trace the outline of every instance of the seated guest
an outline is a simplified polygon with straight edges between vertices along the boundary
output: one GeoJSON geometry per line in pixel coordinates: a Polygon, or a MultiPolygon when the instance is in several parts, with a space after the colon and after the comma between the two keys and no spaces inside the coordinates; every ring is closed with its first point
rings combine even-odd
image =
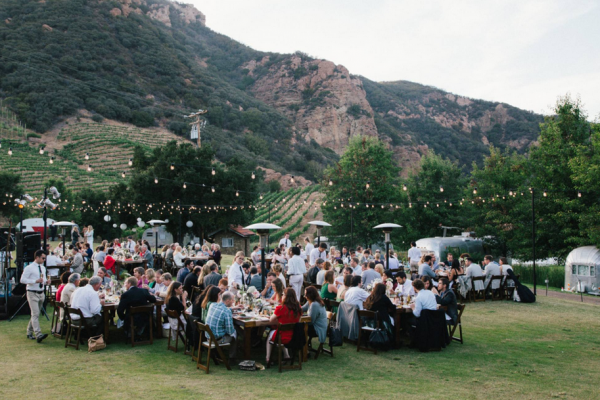
{"type": "Polygon", "coordinates": [[[272,282],[271,283],[271,289],[270,293],[271,295],[268,299],[271,304],[281,304],[283,300],[284,287],[282,282],[281,279],[277,278],[273,278],[272,282]]]}
{"type": "Polygon", "coordinates": [[[435,295],[439,295],[439,293],[438,291],[433,284],[433,280],[428,276],[423,276],[421,280],[422,280],[425,286],[425,289],[430,291],[435,295]]]}
{"type": "Polygon", "coordinates": [[[201,304],[201,314],[200,321],[205,322],[209,311],[212,305],[218,302],[219,297],[221,293],[220,288],[212,286],[203,291],[204,295],[201,304]]]}
{"type": "Polygon", "coordinates": [[[325,308],[323,300],[319,294],[318,290],[312,286],[306,287],[305,296],[307,301],[302,308],[302,312],[307,312],[311,319],[311,321],[308,326],[308,338],[318,337],[320,343],[326,343],[328,322],[327,317],[327,312],[325,308]]]}
{"type": "MultiPolygon", "coordinates": [[[[281,280],[285,289],[286,286],[286,283],[285,278],[283,272],[283,268],[281,264],[274,264],[271,269],[277,276],[277,278],[281,280]]],[[[292,252],[291,248],[289,251],[290,255],[290,259],[291,257],[291,250],[292,252]]]]}
{"type": "Polygon", "coordinates": [[[358,258],[356,257],[352,257],[350,262],[350,266],[353,270],[353,275],[362,275],[362,268],[358,258]]]}
{"type": "Polygon", "coordinates": [[[383,276],[384,274],[384,268],[382,264],[381,263],[377,264],[377,262],[375,266],[375,271],[379,274],[382,280],[384,280],[383,276]]]}
{"type": "Polygon", "coordinates": [[[273,291],[272,284],[273,280],[277,279],[275,274],[274,272],[270,272],[267,274],[265,287],[260,294],[262,298],[269,299],[273,296],[273,291]]]}
{"type": "Polygon", "coordinates": [[[331,270],[332,270],[332,266],[331,262],[327,261],[325,261],[322,268],[318,273],[316,279],[316,284],[319,285],[323,285],[324,281],[325,273],[331,270]]]}
{"type": "Polygon", "coordinates": [[[368,264],[368,269],[364,271],[363,272],[361,276],[362,283],[362,287],[366,287],[367,285],[371,284],[373,280],[377,279],[381,279],[381,274],[375,270],[376,265],[374,261],[370,261],[368,264]]]}
{"type": "Polygon", "coordinates": [[[369,293],[358,286],[361,284],[361,276],[353,276],[350,288],[345,292],[344,299],[345,302],[354,305],[358,306],[359,309],[362,310],[364,301],[369,297],[369,293]]]}
{"type": "Polygon", "coordinates": [[[73,259],[71,265],[71,271],[77,273],[81,274],[82,273],[84,268],[83,259],[82,255],[76,247],[75,246],[72,250],[72,255],[73,259]]]}
{"type": "MultiPolygon", "coordinates": [[[[101,313],[104,300],[99,298],[98,291],[100,288],[102,281],[101,277],[95,276],[90,279],[89,284],[75,291],[71,300],[71,307],[78,309],[82,312],[84,318],[93,336],[99,335],[103,330],[103,317],[101,313]]],[[[71,314],[71,319],[75,321],[80,319],[79,315],[71,314]]]]}
{"type": "MultiPolygon", "coordinates": [[[[393,324],[392,316],[395,315],[396,307],[386,295],[386,284],[382,283],[377,283],[373,289],[372,292],[365,302],[365,309],[376,312],[380,323],[380,328],[386,330],[390,339],[394,337],[392,328],[393,324]]],[[[371,327],[377,327],[374,323],[371,327]]]]}
{"type": "Polygon", "coordinates": [[[323,268],[324,260],[320,258],[318,258],[315,263],[315,265],[308,270],[307,277],[308,282],[315,284],[317,284],[317,276],[321,269],[323,268]]]}
{"type": "Polygon", "coordinates": [[[412,285],[412,280],[408,279],[406,273],[401,271],[396,274],[397,287],[396,287],[395,291],[398,296],[409,296],[414,297],[416,294],[412,285]]]}
{"type": "Polygon", "coordinates": [[[451,325],[455,325],[457,321],[458,317],[457,304],[457,300],[455,295],[453,291],[449,287],[449,280],[446,278],[441,278],[438,284],[438,288],[440,292],[439,296],[436,297],[437,303],[443,306],[447,307],[446,316],[447,324],[451,325]]]}
{"type": "Polygon", "coordinates": [[[349,274],[344,276],[344,280],[342,286],[338,288],[338,291],[336,295],[336,302],[340,302],[344,300],[346,291],[350,288],[352,284],[353,276],[349,274]]]}
{"type": "Polygon", "coordinates": [[[162,268],[155,271],[150,269],[149,268],[146,272],[147,278],[148,276],[148,271],[153,271],[153,273],[154,277],[150,281],[148,285],[148,289],[151,294],[155,294],[157,286],[164,281],[162,276],[163,274],[162,268]]]}
{"type": "Polygon", "coordinates": [[[252,262],[256,265],[260,264],[261,262],[261,252],[259,246],[254,246],[251,255],[252,262]]]}
{"type": "Polygon", "coordinates": [[[91,248],[90,244],[86,242],[85,244],[84,242],[84,251],[85,255],[84,258],[86,262],[92,261],[93,251],[91,248]]]}
{"type": "Polygon", "coordinates": [[[154,260],[151,252],[148,245],[144,244],[141,248],[141,257],[147,261],[146,266],[149,269],[153,269],[153,262],[154,260]]]}
{"type": "Polygon", "coordinates": [[[218,265],[212,260],[207,263],[210,273],[204,277],[203,281],[204,285],[204,287],[207,287],[211,285],[216,286],[218,286],[219,282],[222,278],[222,276],[217,272],[218,268],[218,265]]]}
{"type": "Polygon", "coordinates": [[[255,287],[258,291],[262,291],[263,290],[262,277],[259,273],[259,272],[258,268],[254,266],[250,268],[250,281],[249,285],[255,287]]]}
{"type": "Polygon", "coordinates": [[[181,264],[185,267],[179,270],[177,274],[177,282],[184,283],[187,276],[193,269],[194,267],[194,261],[189,259],[185,261],[185,264],[181,264]]]}
{"type": "Polygon", "coordinates": [[[110,285],[111,281],[111,280],[108,276],[106,269],[104,267],[100,267],[97,272],[97,276],[101,278],[102,280],[102,285],[110,285]]]}
{"type": "Polygon", "coordinates": [[[425,286],[422,280],[416,278],[412,283],[414,289],[417,295],[414,304],[413,302],[410,306],[413,311],[413,314],[416,318],[420,317],[422,310],[437,310],[438,306],[437,304],[436,297],[431,291],[425,289],[425,286]]]}
{"type": "Polygon", "coordinates": [[[106,267],[106,271],[110,271],[110,275],[116,274],[116,269],[115,267],[116,261],[114,258],[114,250],[113,248],[109,248],[103,262],[104,266],[105,269],[106,267]]]}
{"type": "Polygon", "coordinates": [[[138,281],[137,287],[139,288],[143,288],[143,285],[147,285],[148,284],[148,280],[147,280],[145,275],[145,271],[143,267],[135,267],[133,273],[134,271],[134,277],[139,280],[138,281]]]}
{"type": "Polygon", "coordinates": [[[184,266],[183,260],[184,258],[184,256],[182,252],[182,248],[181,246],[177,246],[173,254],[173,259],[176,266],[176,267],[181,268],[184,266]]]}
{"type": "MultiPolygon", "coordinates": [[[[277,325],[278,323],[283,324],[298,323],[302,315],[302,311],[298,302],[294,289],[290,287],[285,289],[282,304],[276,307],[273,314],[270,319],[270,323],[277,325]]],[[[266,359],[267,365],[270,365],[270,358],[277,330],[273,329],[268,336],[266,348],[266,359]]],[[[281,332],[281,344],[289,344],[292,339],[293,333],[292,331],[281,332]]],[[[286,347],[284,349],[284,354],[286,358],[289,358],[289,354],[286,347]]]]}
{"type": "Polygon", "coordinates": [[[172,284],[172,277],[170,273],[164,273],[162,276],[162,282],[156,284],[154,291],[155,295],[159,297],[166,298],[169,286],[172,284]]]}
{"type": "Polygon", "coordinates": [[[95,259],[96,261],[104,263],[105,257],[106,259],[105,247],[102,245],[98,247],[98,250],[95,256],[95,259]]]}
{"type": "Polygon", "coordinates": [[[145,272],[145,277],[148,283],[144,285],[143,284],[143,288],[150,291],[151,288],[155,286],[156,282],[156,272],[152,269],[147,269],[145,272]]]}
{"type": "Polygon", "coordinates": [[[232,313],[230,309],[233,306],[235,299],[234,295],[230,292],[227,291],[220,295],[221,301],[213,304],[210,308],[206,317],[206,324],[211,330],[215,338],[219,344],[230,344],[229,349],[229,360],[231,363],[235,363],[236,349],[236,333],[233,321],[232,313]]]}
{"type": "Polygon", "coordinates": [[[334,283],[334,270],[327,270],[324,277],[324,282],[322,285],[320,295],[323,299],[327,299],[334,300],[336,299],[337,292],[338,290],[334,283]]]}
{"type": "Polygon", "coordinates": [[[78,288],[81,288],[86,286],[87,285],[88,285],[90,279],[86,278],[81,278],[79,281],[78,288]]]}
{"type": "MultiPolygon", "coordinates": [[[[129,319],[129,311],[131,307],[137,307],[156,302],[156,298],[145,289],[141,289],[137,287],[137,279],[134,277],[129,277],[125,283],[125,288],[126,292],[122,294],[117,310],[120,321],[124,321],[124,329],[130,336],[131,332],[128,332],[130,326],[129,319]]],[[[134,317],[134,324],[138,329],[138,334],[141,334],[148,324],[148,318],[142,314],[136,314],[134,317]]]]}
{"type": "MultiPolygon", "coordinates": [[[[491,281],[493,276],[499,276],[502,274],[500,265],[493,260],[493,256],[489,255],[485,255],[484,260],[485,268],[483,273],[486,277],[486,284],[491,281]]],[[[491,282],[489,289],[494,290],[499,289],[501,284],[497,279],[491,282]]]]}
{"type": "Polygon", "coordinates": [[[209,285],[203,290],[201,292],[193,301],[191,315],[196,318],[203,323],[204,319],[201,317],[203,316],[202,311],[203,311],[202,304],[204,300],[210,291],[210,290],[216,286],[213,285],[209,285]]]}
{"type": "Polygon", "coordinates": [[[221,292],[222,293],[227,290],[228,286],[228,280],[225,278],[224,278],[219,281],[218,286],[221,292]]]}
{"type": "MultiPolygon", "coordinates": [[[[465,260],[466,272],[466,276],[470,278],[479,277],[483,276],[483,272],[481,268],[478,264],[474,263],[472,257],[466,257],[465,260]]],[[[484,282],[480,280],[475,282],[474,290],[484,290],[484,282]]]]}
{"type": "MultiPolygon", "coordinates": [[[[183,285],[179,282],[173,282],[169,287],[165,301],[165,311],[175,311],[179,313],[179,319],[183,325],[184,331],[187,327],[187,321],[184,315],[186,307],[187,293],[183,289],[183,285]]],[[[175,334],[178,330],[178,324],[177,319],[168,317],[168,319],[173,337],[171,338],[175,340],[175,334]]]]}
{"type": "Polygon", "coordinates": [[[505,277],[503,278],[507,285],[507,286],[512,287],[514,286],[514,282],[511,278],[507,280],[509,270],[513,270],[512,266],[508,264],[507,258],[503,257],[500,257],[499,261],[501,272],[501,274],[505,277]]]}
{"type": "Polygon", "coordinates": [[[203,268],[199,266],[195,266],[192,271],[192,272],[187,275],[184,281],[184,289],[186,293],[187,291],[187,297],[193,300],[192,296],[193,288],[193,287],[197,285],[198,280],[198,276],[200,275],[202,269],[203,268]]]}
{"type": "Polygon", "coordinates": [[[56,295],[56,301],[59,302],[61,301],[61,294],[65,287],[68,283],[68,279],[71,274],[71,272],[69,271],[65,271],[60,277],[61,283],[57,290],[56,295]]]}
{"type": "Polygon", "coordinates": [[[46,250],[47,254],[46,261],[47,272],[49,276],[54,277],[54,276],[58,276],[59,272],[59,268],[51,268],[53,267],[62,264],[62,260],[58,256],[53,253],[49,251],[50,246],[48,245],[47,244],[46,250]]]}
{"type": "Polygon", "coordinates": [[[428,255],[424,256],[424,261],[419,267],[419,269],[418,273],[420,277],[427,276],[432,277],[430,278],[435,278],[436,276],[432,268],[433,263],[433,259],[431,255],[428,255]]]}
{"type": "MultiPolygon", "coordinates": [[[[465,273],[464,269],[460,263],[459,260],[453,259],[452,258],[452,262],[450,266],[450,270],[448,273],[448,278],[450,282],[452,282],[456,281],[456,280],[459,275],[463,275],[465,273]]],[[[448,257],[449,261],[452,255],[450,253],[448,257]]]]}
{"type": "Polygon", "coordinates": [[[345,276],[350,275],[352,275],[353,271],[354,270],[350,267],[345,267],[342,269],[342,273],[335,279],[335,284],[339,289],[341,285],[342,287],[343,285],[345,276]]]}

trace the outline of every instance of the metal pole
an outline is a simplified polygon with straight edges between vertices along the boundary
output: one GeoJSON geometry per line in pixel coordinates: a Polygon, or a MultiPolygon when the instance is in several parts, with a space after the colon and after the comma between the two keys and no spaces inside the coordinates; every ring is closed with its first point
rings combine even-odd
{"type": "Polygon", "coordinates": [[[63,226],[62,231],[63,241],[62,239],[63,247],[63,257],[65,256],[66,252],[65,240],[66,238],[66,228],[64,227],[63,226]]]}
{"type": "Polygon", "coordinates": [[[537,295],[536,284],[536,246],[535,248],[536,242],[536,235],[535,212],[535,190],[533,187],[531,191],[532,197],[532,242],[533,264],[533,281],[534,295],[537,295]]]}
{"type": "Polygon", "coordinates": [[[389,241],[386,241],[386,269],[388,270],[390,269],[389,264],[389,241]]]}
{"type": "Polygon", "coordinates": [[[157,256],[158,252],[158,234],[159,226],[156,226],[155,224],[155,253],[157,256]]]}
{"type": "Polygon", "coordinates": [[[353,213],[354,207],[352,207],[351,212],[351,247],[354,248],[354,239],[353,222],[353,213]]]}
{"type": "Polygon", "coordinates": [[[181,204],[181,200],[179,200],[179,234],[178,241],[181,245],[182,241],[182,213],[181,204]]]}
{"type": "Polygon", "coordinates": [[[317,248],[321,247],[320,246],[320,243],[321,229],[318,225],[317,228],[317,248]]]}
{"type": "MultiPolygon", "coordinates": [[[[261,245],[261,276],[263,291],[266,285],[266,269],[265,254],[265,250],[264,245],[263,247],[261,242],[261,245]]],[[[266,241],[267,240],[262,240],[262,237],[260,242],[266,241]]]]}
{"type": "MultiPolygon", "coordinates": [[[[44,202],[44,210],[43,216],[44,226],[44,240],[43,249],[44,253],[46,251],[47,241],[47,206],[44,202]]],[[[44,191],[44,201],[47,199],[47,188],[45,188],[44,191]]],[[[44,262],[44,266],[46,267],[46,259],[44,262]]]]}

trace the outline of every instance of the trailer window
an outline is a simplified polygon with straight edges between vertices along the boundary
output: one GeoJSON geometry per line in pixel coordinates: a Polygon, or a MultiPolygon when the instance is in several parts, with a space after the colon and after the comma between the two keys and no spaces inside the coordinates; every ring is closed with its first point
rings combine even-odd
{"type": "Polygon", "coordinates": [[[582,276],[590,276],[590,270],[589,266],[579,265],[578,266],[578,271],[577,275],[582,276]]]}
{"type": "Polygon", "coordinates": [[[595,266],[590,266],[590,276],[594,277],[596,276],[595,271],[595,266]]]}

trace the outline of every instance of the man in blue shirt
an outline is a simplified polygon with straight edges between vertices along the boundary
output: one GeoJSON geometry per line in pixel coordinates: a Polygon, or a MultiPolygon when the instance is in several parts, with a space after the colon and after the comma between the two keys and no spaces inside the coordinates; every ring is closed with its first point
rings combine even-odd
{"type": "Polygon", "coordinates": [[[424,257],[424,263],[419,266],[419,270],[418,272],[420,277],[426,276],[430,276],[433,280],[437,277],[436,276],[432,269],[433,261],[431,254],[424,257]]]}
{"type": "MultiPolygon", "coordinates": [[[[209,309],[206,319],[206,323],[210,328],[217,342],[221,345],[229,344],[229,359],[230,363],[235,363],[236,347],[236,333],[230,308],[234,303],[234,296],[231,292],[227,291],[221,295],[221,301],[212,305],[209,309]]],[[[206,340],[207,338],[202,339],[206,340]]]]}

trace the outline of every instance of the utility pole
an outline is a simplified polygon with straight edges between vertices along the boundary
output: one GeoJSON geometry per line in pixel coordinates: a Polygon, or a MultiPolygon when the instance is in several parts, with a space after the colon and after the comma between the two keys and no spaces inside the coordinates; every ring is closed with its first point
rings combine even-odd
{"type": "Polygon", "coordinates": [[[197,139],[197,144],[198,148],[201,148],[201,131],[206,125],[206,120],[199,117],[205,114],[209,111],[200,109],[196,112],[189,115],[184,116],[184,118],[196,118],[193,122],[188,125],[192,125],[191,134],[191,139],[197,139]]]}
{"type": "Polygon", "coordinates": [[[535,212],[535,190],[532,186],[531,190],[532,212],[532,238],[533,272],[533,281],[534,295],[537,295],[536,268],[536,235],[535,212]]]}

